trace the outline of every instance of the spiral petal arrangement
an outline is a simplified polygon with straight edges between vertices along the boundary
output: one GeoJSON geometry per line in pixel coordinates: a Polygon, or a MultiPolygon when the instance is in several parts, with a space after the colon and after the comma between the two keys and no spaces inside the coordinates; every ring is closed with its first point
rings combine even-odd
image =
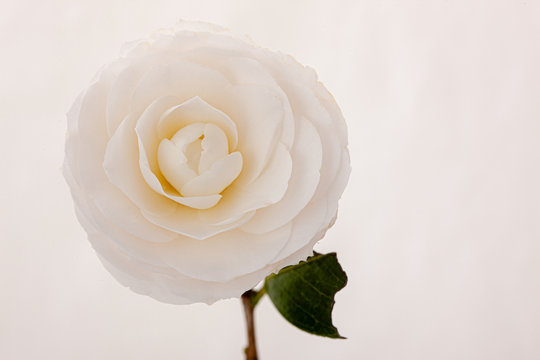
{"type": "Polygon", "coordinates": [[[81,93],[69,113],[64,173],[74,198],[76,213],[101,261],[119,282],[137,292],[167,303],[184,304],[198,302],[211,303],[224,298],[237,297],[275,271],[306,258],[334,221],[340,197],[348,180],[350,170],[346,125],[337,104],[310,68],[304,67],[288,56],[258,47],[248,39],[236,36],[223,28],[203,23],[182,22],[172,29],[161,30],[127,46],[120,58],[105,66],[86,90],[81,93]]]}

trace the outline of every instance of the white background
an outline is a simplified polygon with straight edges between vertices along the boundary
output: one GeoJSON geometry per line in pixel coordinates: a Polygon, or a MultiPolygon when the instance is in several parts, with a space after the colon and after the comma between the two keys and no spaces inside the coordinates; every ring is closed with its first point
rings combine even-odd
{"type": "Polygon", "coordinates": [[[349,125],[353,173],[341,203],[339,220],[317,249],[322,252],[335,250],[349,277],[349,285],[338,295],[333,320],[347,340],[330,340],[303,333],[284,321],[266,298],[256,312],[261,359],[316,359],[417,360],[472,359],[477,360],[540,359],[540,7],[538,1],[315,1],[311,0],[233,1],[115,1],[107,0],[77,1],[0,0],[0,359],[106,359],[241,359],[245,339],[241,307],[237,300],[225,300],[213,305],[172,306],[135,294],[117,284],[102,267],[75,218],[68,190],[61,176],[66,111],[100,66],[118,55],[120,46],[157,28],[173,25],[179,18],[210,21],[249,35],[263,46],[293,54],[300,61],[316,69],[341,106],[349,125]]]}

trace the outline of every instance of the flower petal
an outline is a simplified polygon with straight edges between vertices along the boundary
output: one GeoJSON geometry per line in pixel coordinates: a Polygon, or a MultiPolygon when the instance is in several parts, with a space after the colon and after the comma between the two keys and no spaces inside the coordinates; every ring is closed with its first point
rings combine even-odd
{"type": "MultiPolygon", "coordinates": [[[[172,141],[165,139],[159,144],[158,153],[158,161],[161,172],[165,178],[179,193],[185,183],[198,176],[196,172],[189,167],[187,160],[185,156],[172,141]]],[[[157,192],[161,191],[162,184],[157,184],[158,189],[152,186],[157,192]]],[[[148,177],[145,172],[145,177],[149,183],[148,177]]]]}
{"type": "Polygon", "coordinates": [[[219,194],[237,178],[242,169],[242,155],[238,152],[233,152],[222,159],[216,162],[206,171],[200,175],[190,180],[182,187],[181,192],[184,196],[205,196],[215,194],[219,194]]]}
{"type": "MultiPolygon", "coordinates": [[[[324,200],[320,200],[310,204],[300,212],[294,220],[292,230],[288,241],[278,254],[271,262],[275,262],[284,258],[297,251],[308,244],[314,237],[322,231],[326,232],[329,224],[324,222],[327,214],[327,202],[324,200]]],[[[323,237],[320,235],[319,239],[323,237]]]]}
{"type": "Polygon", "coordinates": [[[216,71],[205,67],[182,60],[178,60],[167,64],[156,66],[149,70],[143,77],[138,84],[131,99],[132,108],[130,109],[134,113],[140,113],[152,103],[156,99],[165,96],[174,96],[180,99],[181,103],[198,96],[204,99],[209,104],[220,110],[222,104],[228,103],[231,89],[230,83],[223,75],[216,71]]]}
{"type": "Polygon", "coordinates": [[[160,214],[165,214],[173,212],[177,205],[173,202],[154,191],[144,179],[139,166],[137,137],[134,128],[137,119],[132,117],[127,117],[120,125],[112,137],[107,145],[103,167],[111,183],[115,185],[139,207],[153,213],[160,214]]]}
{"type": "Polygon", "coordinates": [[[234,94],[231,98],[229,103],[222,108],[237,124],[239,140],[237,149],[241,152],[244,159],[244,168],[239,182],[248,183],[256,179],[266,167],[275,150],[280,138],[284,113],[283,105],[273,92],[267,88],[243,85],[233,87],[234,94]]]}
{"type": "Polygon", "coordinates": [[[280,102],[283,111],[282,128],[282,132],[280,135],[280,142],[284,144],[289,148],[292,146],[294,135],[294,117],[287,96],[276,82],[273,76],[269,73],[267,69],[262,66],[261,63],[253,59],[245,57],[231,57],[225,61],[222,70],[234,84],[245,85],[250,85],[258,87],[267,87],[280,102]]]}
{"type": "Polygon", "coordinates": [[[201,174],[210,169],[213,164],[222,159],[228,155],[228,139],[222,130],[218,127],[210,123],[206,125],[204,132],[204,138],[201,143],[202,149],[203,149],[200,158],[198,168],[198,173],[201,174]]]}
{"type": "MultiPolygon", "coordinates": [[[[156,192],[144,178],[139,165],[137,137],[134,130],[136,119],[128,117],[120,125],[108,144],[103,167],[110,181],[132,201],[136,204],[146,219],[152,223],[170,231],[198,239],[203,239],[236,227],[248,220],[253,214],[243,213],[228,217],[233,219],[230,223],[215,225],[203,220],[197,210],[179,204],[168,197],[173,195],[164,196],[165,192],[156,192]]],[[[152,178],[153,173],[145,173],[151,184],[158,179],[152,178]]],[[[209,202],[219,200],[216,196],[204,200],[209,202]]]]}
{"type": "Polygon", "coordinates": [[[142,210],[143,216],[152,223],[167,230],[198,240],[204,240],[212,236],[237,228],[246,222],[254,215],[255,211],[249,211],[240,213],[230,214],[226,217],[226,221],[211,223],[203,215],[211,211],[223,201],[219,201],[217,205],[212,208],[205,210],[196,210],[180,206],[177,207],[175,211],[169,214],[161,215],[142,210]]]}
{"type": "MultiPolygon", "coordinates": [[[[136,121],[134,125],[138,142],[139,156],[139,165],[142,171],[144,167],[157,176],[160,182],[165,182],[164,178],[161,174],[158,163],[158,148],[161,140],[157,134],[157,124],[161,115],[167,110],[182,102],[176,96],[164,96],[154,100],[144,111],[136,121]]],[[[150,184],[150,180],[145,177],[146,181],[150,184]]]]}
{"type": "Polygon", "coordinates": [[[228,115],[210,105],[198,96],[196,96],[170,109],[162,115],[158,125],[158,137],[161,139],[166,138],[170,138],[180,129],[192,123],[209,123],[215,125],[226,133],[229,144],[229,151],[236,149],[238,141],[238,136],[236,124],[232,121],[228,115]]]}
{"type": "Polygon", "coordinates": [[[131,96],[136,86],[142,77],[151,65],[146,62],[131,64],[120,73],[115,81],[112,85],[107,98],[106,115],[106,124],[108,133],[110,137],[114,133],[121,122],[130,112],[130,104],[131,96]]]}
{"type": "Polygon", "coordinates": [[[228,222],[230,218],[235,218],[240,215],[276,203],[282,199],[287,189],[292,169],[292,161],[289,153],[283,144],[278,144],[275,151],[263,173],[254,181],[247,184],[238,182],[241,176],[222,192],[223,197],[219,203],[211,209],[200,214],[200,218],[205,222],[215,224],[223,224],[228,222]]]}
{"type": "Polygon", "coordinates": [[[288,240],[292,227],[290,223],[269,233],[255,235],[245,233],[241,231],[234,231],[212,237],[201,241],[186,239],[165,244],[160,247],[162,259],[170,266],[179,272],[190,277],[207,281],[229,281],[239,276],[244,275],[264,267],[273,259],[288,240]]]}
{"type": "Polygon", "coordinates": [[[314,198],[316,200],[322,197],[327,197],[327,193],[333,182],[340,168],[342,151],[346,148],[346,144],[341,141],[339,128],[322,105],[311,89],[298,83],[293,83],[289,81],[283,81],[282,86],[289,95],[295,113],[303,114],[315,127],[320,135],[323,157],[320,171],[321,175],[320,182],[316,191],[314,198]]]}
{"type": "Polygon", "coordinates": [[[322,148],[320,137],[313,125],[303,117],[300,117],[297,122],[296,137],[291,153],[293,164],[291,177],[288,186],[287,190],[281,201],[267,207],[257,210],[256,215],[247,223],[242,226],[242,230],[252,233],[263,233],[281,226],[290,221],[306,206],[313,196],[319,182],[320,176],[319,172],[322,162],[322,148]]]}
{"type": "Polygon", "coordinates": [[[338,205],[338,200],[341,196],[346,185],[350,174],[350,161],[348,151],[344,150],[339,163],[340,170],[331,188],[331,192],[317,200],[312,200],[295,218],[293,222],[293,229],[289,240],[286,245],[280,252],[273,261],[278,261],[288,256],[289,254],[297,251],[311,242],[315,238],[319,239],[323,237],[329,227],[331,227],[336,217],[338,205]]]}

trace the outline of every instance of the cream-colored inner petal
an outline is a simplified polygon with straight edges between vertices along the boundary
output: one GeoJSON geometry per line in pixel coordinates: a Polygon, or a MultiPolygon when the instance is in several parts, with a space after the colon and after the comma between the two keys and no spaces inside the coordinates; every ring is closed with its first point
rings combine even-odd
{"type": "Polygon", "coordinates": [[[238,135],[236,125],[229,117],[228,115],[213,107],[199,97],[194,97],[179,105],[173,107],[166,111],[161,117],[158,123],[157,129],[159,138],[170,138],[175,132],[189,124],[196,123],[214,124],[223,132],[225,133],[228,140],[229,150],[231,151],[235,150],[238,143],[238,135]]]}
{"type": "MultiPolygon", "coordinates": [[[[242,170],[242,155],[238,152],[228,153],[229,144],[226,134],[217,126],[211,123],[196,122],[183,127],[179,130],[169,139],[165,138],[160,143],[158,149],[158,165],[163,176],[176,191],[183,197],[205,197],[218,195],[236,179],[242,170]]],[[[209,203],[210,207],[216,203],[209,203]]],[[[200,203],[196,208],[201,208],[200,203]]]]}
{"type": "Polygon", "coordinates": [[[234,152],[213,164],[211,168],[189,181],[182,187],[181,192],[184,196],[205,196],[220,193],[236,179],[242,170],[242,155],[238,152],[234,152]]]}
{"type": "Polygon", "coordinates": [[[198,166],[198,173],[201,174],[210,168],[214,163],[228,155],[228,141],[226,135],[216,126],[212,124],[206,124],[204,131],[204,137],[201,142],[202,151],[200,154],[198,166]]]}
{"type": "Polygon", "coordinates": [[[160,144],[158,150],[158,160],[159,166],[163,175],[172,186],[176,189],[181,189],[184,184],[193,178],[197,176],[197,174],[193,169],[189,167],[185,154],[181,151],[178,148],[173,142],[167,139],[163,139],[160,144]]]}

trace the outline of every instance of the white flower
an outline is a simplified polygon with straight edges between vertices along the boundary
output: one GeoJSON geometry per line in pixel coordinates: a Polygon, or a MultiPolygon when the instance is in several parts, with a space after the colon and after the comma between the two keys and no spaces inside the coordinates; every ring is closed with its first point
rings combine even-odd
{"type": "Polygon", "coordinates": [[[213,302],[220,299],[239,296],[262,280],[270,273],[306,258],[334,221],[339,199],[347,182],[350,171],[346,127],[338,106],[312,70],[299,64],[291,57],[260,48],[247,39],[232,35],[224,29],[208,24],[182,22],[172,29],[158,31],[147,38],[130,44],[121,57],[103,68],[89,87],[78,98],[69,113],[64,172],[74,198],[76,213],[101,261],[116,279],[136,292],[170,303],[213,302]]]}

